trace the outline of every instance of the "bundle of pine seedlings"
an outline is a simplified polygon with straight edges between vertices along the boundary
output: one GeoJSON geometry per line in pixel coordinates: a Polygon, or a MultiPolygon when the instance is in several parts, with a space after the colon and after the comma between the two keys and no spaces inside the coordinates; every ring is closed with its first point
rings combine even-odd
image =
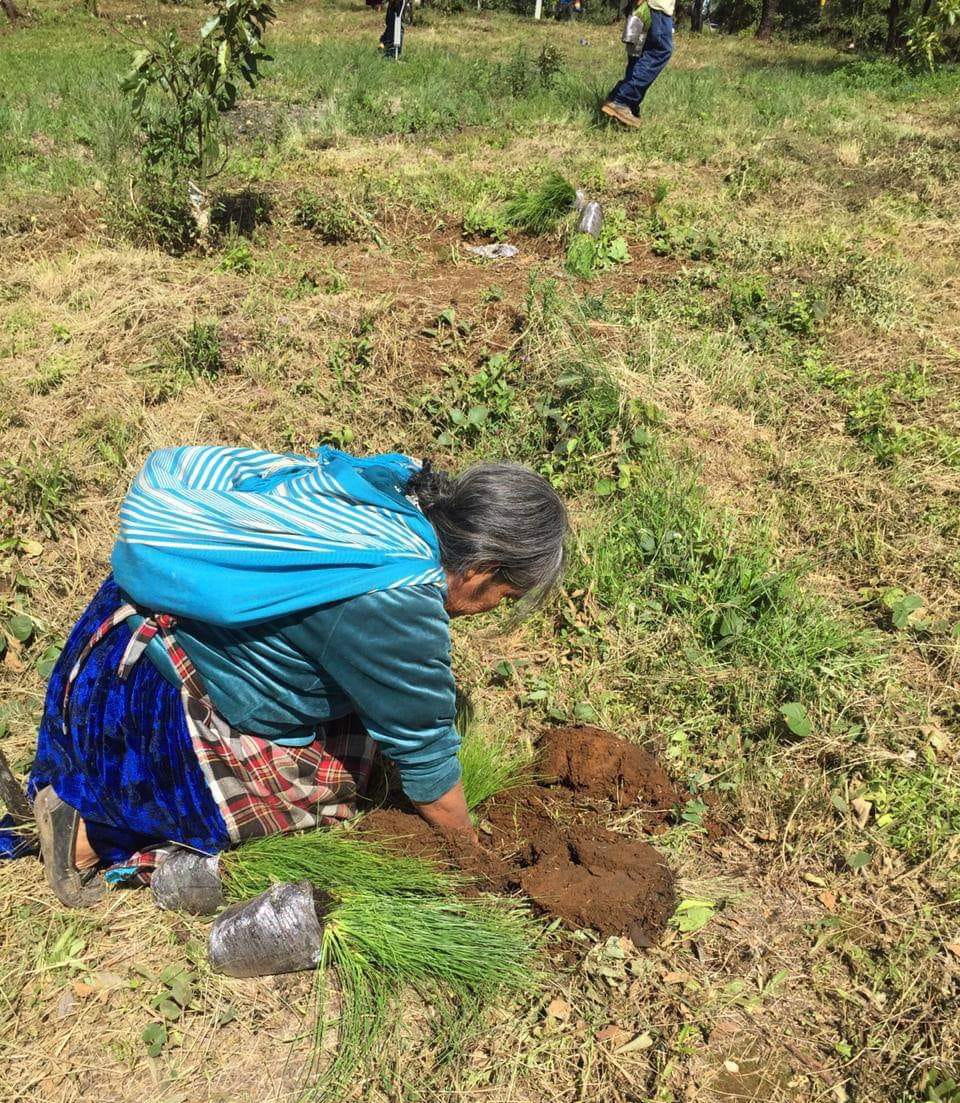
{"type": "MultiPolygon", "coordinates": [[[[536,988],[536,945],[542,929],[517,903],[484,896],[461,897],[464,880],[422,859],[395,855],[346,826],[298,835],[276,835],[252,842],[221,856],[221,871],[225,892],[230,901],[247,900],[277,882],[308,880],[334,899],[324,921],[321,967],[317,980],[317,1015],[308,1085],[302,1098],[314,1101],[341,1098],[362,1068],[371,1071],[389,1036],[402,1022],[401,1006],[411,991],[430,1011],[428,1022],[434,1070],[439,1071],[460,1052],[491,1001],[536,988]],[[339,1046],[330,1064],[321,1070],[326,984],[332,978],[339,989],[339,1046]]],[[[530,753],[512,749],[504,739],[484,740],[468,727],[462,746],[463,781],[470,806],[529,777],[530,753]]]]}
{"type": "Polygon", "coordinates": [[[529,234],[543,234],[554,228],[558,222],[572,210],[576,195],[574,187],[559,173],[554,172],[547,175],[537,188],[523,191],[507,203],[503,212],[508,225],[529,234]]]}

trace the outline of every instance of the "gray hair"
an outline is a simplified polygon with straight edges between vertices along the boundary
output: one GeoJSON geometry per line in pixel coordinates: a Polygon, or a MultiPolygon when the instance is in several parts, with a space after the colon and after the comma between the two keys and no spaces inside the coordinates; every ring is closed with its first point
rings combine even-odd
{"type": "Polygon", "coordinates": [[[547,480],[526,466],[512,463],[479,463],[452,477],[434,470],[428,460],[406,486],[437,533],[443,567],[454,574],[495,565],[498,577],[512,586],[522,597],[521,616],[539,605],[561,579],[566,563],[565,540],[570,527],[565,505],[547,480]]]}

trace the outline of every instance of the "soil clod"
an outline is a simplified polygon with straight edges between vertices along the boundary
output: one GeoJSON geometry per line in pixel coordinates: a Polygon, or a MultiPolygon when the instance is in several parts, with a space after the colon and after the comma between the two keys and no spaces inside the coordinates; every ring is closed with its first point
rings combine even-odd
{"type": "Polygon", "coordinates": [[[500,794],[480,807],[478,821],[483,848],[478,851],[461,837],[437,832],[413,814],[390,808],[377,810],[364,818],[361,830],[401,853],[435,860],[464,873],[481,891],[522,892],[541,911],[560,918],[571,927],[595,929],[604,935],[626,935],[640,947],[655,942],[675,907],[674,877],[665,861],[651,845],[598,827],[579,796],[607,798],[622,808],[637,800],[649,815],[644,820],[649,831],[662,824],[679,798],[667,775],[653,756],[597,728],[569,728],[550,731],[544,738],[543,772],[553,780],[500,794]]]}
{"type": "Polygon", "coordinates": [[[583,796],[604,798],[624,809],[638,802],[643,806],[647,829],[666,821],[673,808],[681,802],[681,795],[655,757],[650,752],[593,726],[556,728],[547,732],[540,741],[542,752],[540,768],[545,778],[552,779],[583,796]]]}

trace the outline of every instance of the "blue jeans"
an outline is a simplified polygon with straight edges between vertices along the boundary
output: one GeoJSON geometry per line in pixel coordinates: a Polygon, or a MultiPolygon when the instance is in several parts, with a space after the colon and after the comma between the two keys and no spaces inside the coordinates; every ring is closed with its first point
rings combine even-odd
{"type": "Polygon", "coordinates": [[[629,57],[624,79],[617,84],[609,95],[607,100],[626,105],[636,112],[648,89],[667,64],[673,52],[673,18],[659,11],[651,10],[651,24],[642,52],[638,57],[629,57]]]}

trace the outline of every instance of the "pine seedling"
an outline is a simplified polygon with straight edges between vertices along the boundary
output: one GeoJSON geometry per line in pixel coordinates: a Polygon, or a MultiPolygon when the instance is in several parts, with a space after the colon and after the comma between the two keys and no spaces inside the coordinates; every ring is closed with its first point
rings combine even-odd
{"type": "Polygon", "coordinates": [[[584,233],[577,233],[571,240],[566,252],[565,265],[570,273],[582,279],[588,279],[593,275],[597,254],[597,244],[591,235],[584,233]]]}
{"type": "Polygon", "coordinates": [[[396,855],[347,828],[322,828],[303,834],[274,835],[246,843],[240,848],[224,853],[221,859],[221,875],[227,900],[238,901],[250,899],[276,883],[309,880],[323,891],[366,890],[386,894],[402,893],[447,896],[458,886],[457,878],[418,858],[396,855]]]}
{"type": "Polygon", "coordinates": [[[558,173],[550,173],[536,189],[522,192],[505,205],[504,214],[507,223],[517,229],[530,234],[542,234],[552,229],[562,217],[571,210],[576,195],[574,187],[558,173]]]}
{"type": "Polygon", "coordinates": [[[338,905],[328,916],[324,932],[325,946],[348,948],[350,952],[404,984],[437,983],[456,994],[479,998],[506,990],[518,991],[529,985],[531,974],[530,960],[538,928],[519,907],[481,899],[473,900],[396,894],[389,896],[367,891],[344,892],[338,905]]]}
{"type": "Polygon", "coordinates": [[[359,891],[344,893],[325,920],[318,994],[320,1010],[313,1054],[320,1055],[323,1039],[323,974],[335,973],[340,993],[339,1045],[332,1062],[312,1084],[303,1098],[314,1103],[339,1098],[356,1080],[357,1071],[380,1058],[389,1032],[402,1020],[398,1005],[405,989],[412,988],[437,1012],[437,1064],[453,1059],[479,1016],[496,996],[520,992],[536,985],[538,974],[533,961],[540,928],[520,907],[487,900],[472,900],[359,891]]]}
{"type": "Polygon", "coordinates": [[[534,756],[531,747],[514,744],[503,734],[480,734],[476,726],[461,718],[460,724],[461,736],[460,760],[463,786],[468,809],[472,810],[492,796],[532,781],[534,756]]]}

